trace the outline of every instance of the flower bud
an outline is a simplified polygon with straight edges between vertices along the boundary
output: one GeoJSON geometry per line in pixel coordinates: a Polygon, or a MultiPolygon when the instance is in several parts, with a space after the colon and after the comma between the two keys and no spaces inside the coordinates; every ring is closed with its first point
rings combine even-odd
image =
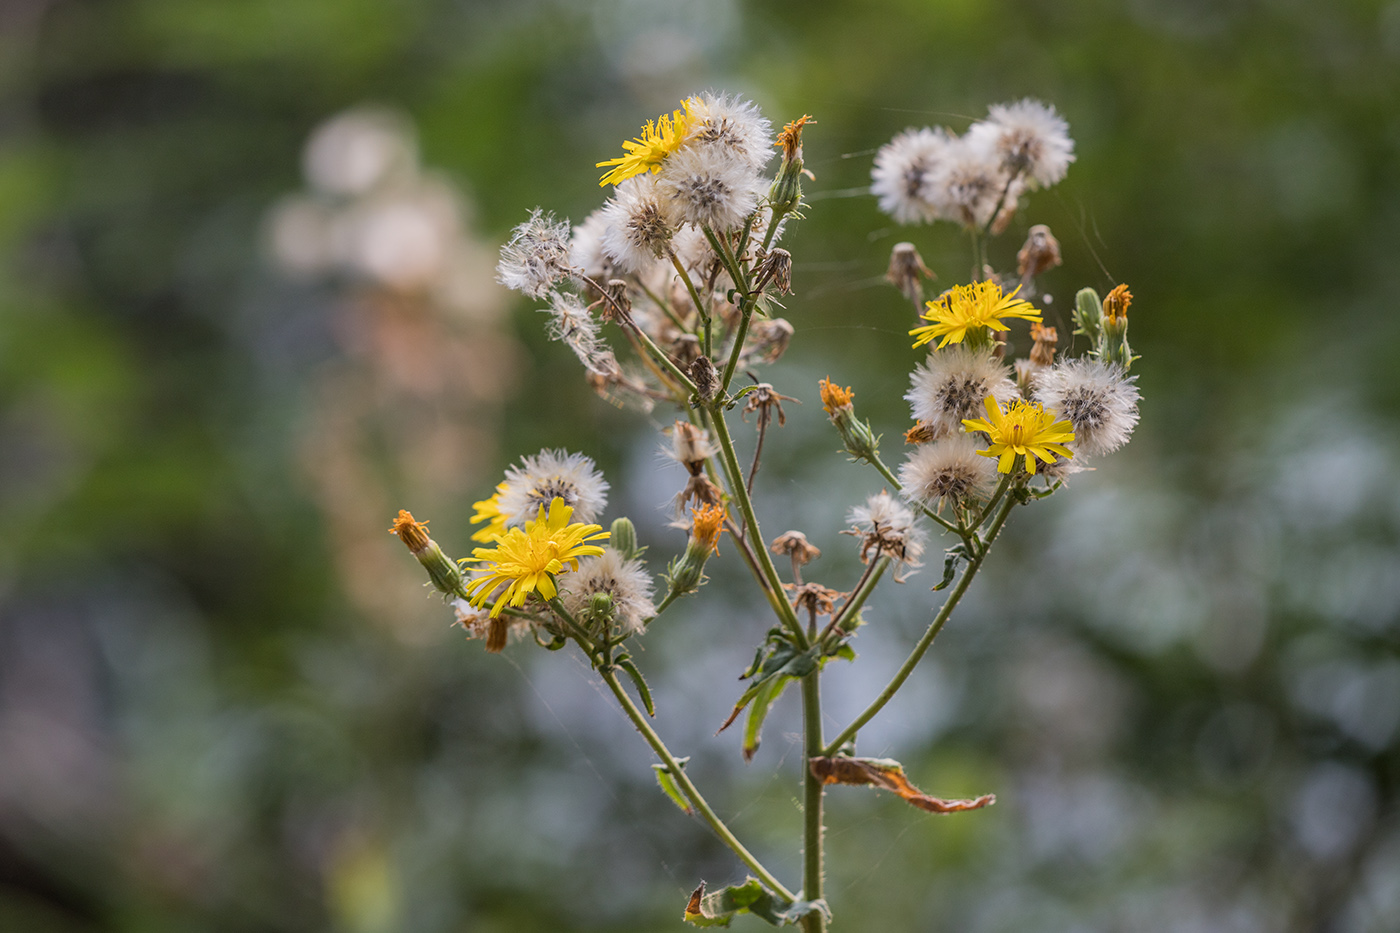
{"type": "Polygon", "coordinates": [[[848,453],[857,459],[874,460],[878,446],[878,439],[873,433],[868,423],[856,418],[853,407],[853,390],[849,387],[844,389],[832,383],[828,378],[820,381],[821,400],[830,420],[841,435],[848,453]]]}
{"type": "Polygon", "coordinates": [[[1030,335],[1034,342],[1029,358],[1032,363],[1038,366],[1047,366],[1052,365],[1058,340],[1057,328],[1044,326],[1038,322],[1031,323],[1030,335]]]}
{"type": "Polygon", "coordinates": [[[447,595],[466,598],[464,576],[459,566],[446,556],[440,548],[426,533],[427,521],[417,522],[409,511],[401,509],[389,532],[397,535],[428,573],[431,582],[437,590],[447,595]]]}
{"type": "Polygon", "coordinates": [[[1103,332],[1100,339],[1097,357],[1107,363],[1120,365],[1126,373],[1135,358],[1127,340],[1128,321],[1127,310],[1133,297],[1124,283],[1113,288],[1103,302],[1103,332]]]}
{"type": "Polygon", "coordinates": [[[667,574],[671,592],[676,595],[682,595],[696,590],[706,579],[703,572],[704,566],[712,553],[717,553],[718,541],[725,515],[725,508],[721,505],[701,505],[692,510],[692,527],[686,549],[681,556],[670,563],[667,574]]]}
{"type": "Polygon", "coordinates": [[[767,283],[772,282],[781,294],[789,294],[791,290],[791,281],[792,259],[791,255],[786,249],[774,248],[766,254],[757,269],[757,288],[761,289],[767,283]]]}
{"type": "Polygon", "coordinates": [[[688,373],[696,387],[697,395],[706,402],[713,398],[718,387],[718,378],[715,366],[708,357],[701,355],[690,365],[688,373]]]}
{"type": "Polygon", "coordinates": [[[805,115],[797,120],[787,124],[779,136],[778,144],[783,150],[782,162],[777,175],[770,188],[769,201],[775,216],[795,210],[802,201],[801,178],[804,170],[801,143],[802,130],[805,125],[816,122],[809,116],[805,115]]]}
{"type": "Polygon", "coordinates": [[[609,545],[620,553],[626,561],[639,557],[644,549],[638,546],[635,526],[627,517],[615,519],[610,527],[609,545]]]}
{"type": "Polygon", "coordinates": [[[1048,226],[1041,224],[1030,227],[1027,240],[1017,255],[1019,276],[1025,281],[1062,264],[1060,245],[1048,226]]]}
{"type": "Polygon", "coordinates": [[[1084,335],[1097,345],[1102,333],[1102,304],[1096,291],[1091,288],[1084,288],[1077,293],[1073,319],[1076,328],[1073,333],[1077,335],[1084,335]]]}
{"type": "Polygon", "coordinates": [[[935,279],[935,275],[926,265],[914,244],[909,242],[900,242],[892,248],[889,266],[885,278],[902,292],[906,298],[915,303],[916,307],[923,305],[923,295],[922,278],[935,279]]]}

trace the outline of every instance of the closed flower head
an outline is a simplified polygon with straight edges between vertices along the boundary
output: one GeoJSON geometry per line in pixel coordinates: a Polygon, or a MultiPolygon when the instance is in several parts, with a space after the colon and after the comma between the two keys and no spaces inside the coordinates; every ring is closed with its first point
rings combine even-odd
{"type": "Polygon", "coordinates": [[[995,282],[984,281],[966,286],[956,286],[936,300],[927,303],[928,310],[920,317],[932,323],[910,330],[910,335],[916,337],[915,348],[939,338],[939,349],[950,343],[961,343],[971,333],[980,339],[985,338],[988,331],[1006,331],[1010,329],[1002,319],[1010,317],[1040,322],[1041,316],[1030,302],[1015,297],[1020,287],[1007,296],[995,282]]]}
{"type": "Polygon", "coordinates": [[[1066,420],[1056,420],[1056,414],[1033,402],[1017,400],[1004,413],[995,399],[989,397],[985,402],[987,419],[967,420],[963,423],[969,431],[982,431],[991,441],[989,449],[977,452],[982,456],[998,458],[998,472],[1008,474],[1013,471],[1017,458],[1021,457],[1027,472],[1035,474],[1037,460],[1048,464],[1055,462],[1055,455],[1069,459],[1074,455],[1065,445],[1076,440],[1071,423],[1066,420]]]}

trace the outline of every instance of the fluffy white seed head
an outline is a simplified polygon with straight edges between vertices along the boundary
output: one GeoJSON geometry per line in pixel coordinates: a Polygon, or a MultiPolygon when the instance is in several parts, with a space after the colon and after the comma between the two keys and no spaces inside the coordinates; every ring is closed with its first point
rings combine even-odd
{"type": "Polygon", "coordinates": [[[905,566],[917,566],[924,549],[926,533],[917,526],[912,512],[885,490],[869,497],[865,505],[852,508],[848,516],[852,529],[851,533],[862,539],[861,556],[864,561],[876,556],[887,556],[905,566]]]}
{"type": "Polygon", "coordinates": [[[913,417],[943,432],[961,432],[963,419],[983,417],[984,401],[990,394],[1005,408],[1017,395],[1016,386],[1009,377],[1007,368],[989,352],[973,349],[963,344],[954,344],[930,354],[925,363],[917,366],[911,375],[911,390],[904,396],[910,403],[913,417]]]}
{"type": "Polygon", "coordinates": [[[1016,204],[1024,184],[1021,180],[1012,181],[1012,176],[1002,168],[998,155],[979,140],[965,136],[951,141],[946,151],[946,157],[937,170],[928,180],[926,198],[934,205],[938,216],[971,227],[983,228],[991,221],[1000,204],[1003,210],[1016,204]]]}
{"type": "Polygon", "coordinates": [[[750,163],[717,147],[683,148],[667,158],[660,173],[655,176],[659,195],[674,222],[708,226],[718,233],[733,230],[755,209],[764,190],[763,178],[750,163]]]}
{"type": "Polygon", "coordinates": [[[500,494],[499,505],[506,526],[523,526],[525,522],[536,518],[541,506],[547,510],[553,498],[558,497],[574,509],[573,522],[593,522],[601,515],[606,506],[609,485],[595,468],[593,460],[586,456],[561,450],[546,450],[536,455],[522,458],[521,465],[507,470],[505,479],[506,489],[500,494]]]}
{"type": "Polygon", "coordinates": [[[1127,442],[1139,419],[1137,403],[1140,397],[1133,377],[1126,376],[1119,366],[1097,360],[1073,359],[1058,363],[1038,373],[1035,383],[1036,399],[1048,409],[1054,409],[1072,424],[1076,437],[1071,449],[1096,457],[1114,451],[1127,442]]]}
{"type": "Polygon", "coordinates": [[[551,307],[546,311],[552,316],[547,331],[549,338],[563,342],[571,349],[589,372],[599,375],[607,375],[616,369],[615,358],[599,334],[599,323],[576,295],[553,290],[550,294],[551,307]]]}
{"type": "Polygon", "coordinates": [[[602,234],[602,252],[624,272],[638,273],[652,266],[665,250],[675,232],[675,224],[653,174],[644,174],[628,179],[617,186],[612,197],[602,210],[605,225],[602,234]]]}
{"type": "Polygon", "coordinates": [[[603,236],[608,227],[608,218],[603,207],[591,213],[581,225],[574,227],[570,244],[570,262],[580,272],[601,285],[618,276],[620,272],[615,261],[605,252],[603,245],[603,236]]]}
{"type": "Polygon", "coordinates": [[[685,146],[699,149],[712,148],[746,163],[756,172],[761,171],[774,154],[771,124],[753,103],[739,98],[707,92],[690,99],[691,129],[685,146]]]}
{"type": "Polygon", "coordinates": [[[970,127],[966,137],[995,154],[1003,169],[1010,173],[1020,173],[1034,186],[1046,187],[1055,184],[1065,177],[1070,163],[1075,160],[1073,141],[1070,137],[1068,124],[1051,105],[1027,98],[1015,103],[990,106],[988,119],[970,127]]]}
{"type": "Polygon", "coordinates": [[[996,487],[997,477],[994,460],[977,454],[978,446],[968,434],[954,434],[928,444],[918,445],[900,468],[899,477],[907,497],[935,510],[945,503],[953,504],[969,498],[986,499],[996,487]]]}
{"type": "Polygon", "coordinates": [[[509,241],[502,247],[500,260],[497,266],[497,282],[534,298],[541,298],[557,283],[571,274],[570,257],[570,227],[567,221],[556,221],[553,215],[536,208],[531,214],[530,219],[515,228],[509,241]]]}
{"type": "Polygon", "coordinates": [[[606,594],[612,598],[615,613],[615,623],[622,634],[629,635],[642,631],[644,621],[656,614],[652,598],[652,579],[640,560],[627,560],[617,549],[605,547],[604,554],[581,559],[576,572],[561,575],[558,579],[560,595],[566,609],[576,618],[588,609],[595,594],[606,594]]]}
{"type": "Polygon", "coordinates": [[[909,129],[897,135],[877,152],[872,171],[871,193],[878,198],[880,209],[901,224],[929,223],[940,217],[938,207],[930,197],[929,183],[946,160],[951,139],[947,131],[941,128],[909,129]]]}

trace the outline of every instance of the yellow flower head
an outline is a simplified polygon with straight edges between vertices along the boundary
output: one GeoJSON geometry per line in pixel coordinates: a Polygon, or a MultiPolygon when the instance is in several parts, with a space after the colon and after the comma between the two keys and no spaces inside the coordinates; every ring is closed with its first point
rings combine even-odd
{"type": "Polygon", "coordinates": [[[602,177],[599,184],[604,186],[610,183],[616,185],[629,178],[649,171],[659,172],[663,161],[683,144],[689,135],[691,115],[691,100],[682,101],[683,110],[675,110],[670,116],[663,114],[655,121],[647,121],[640,136],[622,143],[623,148],[627,151],[625,155],[597,163],[595,167],[612,166],[611,170],[602,177]]]}
{"type": "Polygon", "coordinates": [[[983,328],[999,331],[1010,330],[1001,319],[1011,317],[1040,322],[1041,316],[1028,301],[1014,298],[1019,288],[1005,296],[996,282],[984,281],[968,286],[955,286],[938,299],[926,303],[928,310],[920,317],[933,323],[910,330],[910,335],[916,336],[915,349],[940,337],[939,348],[951,343],[962,343],[970,328],[983,328]]]}
{"type": "Polygon", "coordinates": [[[718,542],[726,512],[724,505],[699,505],[692,510],[692,535],[696,543],[707,552],[718,553],[718,542]]]}
{"type": "Polygon", "coordinates": [[[852,409],[853,391],[851,387],[842,388],[838,385],[832,383],[829,378],[823,378],[819,383],[820,395],[823,406],[828,415],[835,415],[837,409],[852,409]]]}
{"type": "Polygon", "coordinates": [[[1062,445],[1074,441],[1074,434],[1070,421],[1055,421],[1055,414],[1034,403],[1018,399],[1004,414],[995,398],[989,395],[984,402],[988,419],[962,420],[968,430],[985,432],[992,441],[989,449],[976,451],[980,455],[999,458],[998,472],[1011,474],[1017,456],[1023,456],[1026,468],[1033,475],[1036,471],[1036,458],[1048,464],[1055,462],[1052,454],[1072,459],[1073,453],[1062,445]]]}
{"type": "Polygon", "coordinates": [[[530,593],[537,592],[547,600],[558,595],[553,576],[578,568],[578,558],[604,553],[603,547],[584,542],[609,538],[609,534],[596,524],[570,523],[574,508],[564,504],[562,498],[556,497],[551,501],[547,515],[542,505],[535,520],[527,522],[524,528],[512,527],[496,539],[494,548],[474,548],[472,560],[484,564],[488,573],[471,581],[467,587],[471,603],[479,607],[484,605],[503,583],[489,614],[496,618],[505,606],[520,607],[530,593]]]}
{"type": "Polygon", "coordinates": [[[488,522],[487,526],[472,534],[472,540],[484,542],[495,541],[506,532],[506,523],[500,507],[500,498],[507,490],[507,484],[503,482],[497,485],[495,493],[489,498],[472,504],[475,511],[471,519],[472,523],[488,522]]]}

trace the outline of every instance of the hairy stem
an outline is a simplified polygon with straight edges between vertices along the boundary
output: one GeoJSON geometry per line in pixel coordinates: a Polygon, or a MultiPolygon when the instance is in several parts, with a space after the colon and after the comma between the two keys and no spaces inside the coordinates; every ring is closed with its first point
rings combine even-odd
{"type": "Polygon", "coordinates": [[[796,900],[795,895],[773,876],[753,854],[748,851],[703,797],[641,711],[625,691],[612,670],[599,672],[631,721],[665,765],[684,795],[713,831],[758,878],[765,885],[776,894],[790,901],[796,900]]]}
{"type": "Polygon", "coordinates": [[[910,675],[933,642],[967,590],[973,578],[981,567],[992,544],[999,533],[1016,501],[1014,497],[1007,497],[1003,503],[987,533],[985,542],[969,563],[958,582],[926,631],[892,679],[869,706],[826,747],[824,754],[830,755],[847,742],[890,701],[910,675]]]}
{"type": "Polygon", "coordinates": [[[884,572],[892,561],[889,557],[882,557],[877,560],[867,564],[859,581],[844,604],[832,617],[821,637],[822,642],[858,612],[878,584],[884,572]]]}
{"type": "Polygon", "coordinates": [[[688,273],[675,253],[668,248],[667,253],[669,258],[684,284],[696,309],[697,314],[704,325],[703,342],[703,352],[708,359],[713,357],[711,317],[701,300],[697,291],[688,273]]]}
{"type": "MultiPolygon", "coordinates": [[[[802,678],[803,719],[804,723],[804,759],[803,776],[804,798],[803,893],[804,900],[814,901],[823,898],[824,867],[823,782],[814,775],[810,767],[810,760],[823,752],[820,692],[820,667],[802,678]]],[[[803,917],[802,922],[806,933],[822,933],[825,929],[825,916],[818,910],[803,917]]]]}

